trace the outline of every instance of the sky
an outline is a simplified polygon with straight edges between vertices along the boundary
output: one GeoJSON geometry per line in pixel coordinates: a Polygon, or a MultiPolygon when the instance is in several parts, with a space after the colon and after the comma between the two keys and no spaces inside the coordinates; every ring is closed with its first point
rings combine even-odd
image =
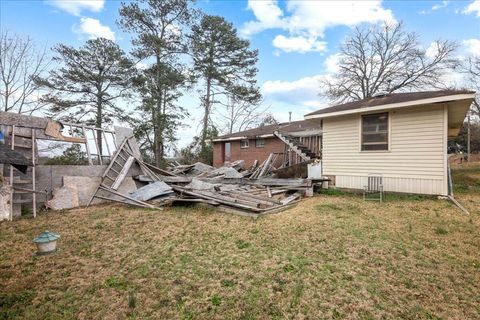
{"type": "MultiPolygon", "coordinates": [[[[197,0],[195,6],[210,14],[221,15],[234,24],[240,36],[250,40],[252,49],[259,49],[258,73],[257,80],[264,98],[265,107],[280,121],[287,121],[291,110],[293,120],[302,119],[305,114],[325,106],[329,103],[319,95],[320,80],[336,71],[339,47],[354,27],[388,21],[403,21],[407,31],[414,31],[419,34],[422,47],[427,49],[439,39],[456,40],[460,46],[456,54],[461,58],[473,54],[480,54],[480,0],[467,1],[291,1],[260,0],[255,1],[239,0],[197,0]]],[[[0,0],[1,29],[31,37],[38,45],[51,47],[58,43],[79,47],[88,39],[99,37],[111,38],[127,52],[131,50],[130,35],[121,31],[116,23],[121,2],[116,0],[0,0]]],[[[189,143],[197,132],[201,114],[198,96],[195,92],[186,93],[179,103],[191,112],[186,122],[187,127],[180,129],[178,146],[182,147],[189,143]]],[[[465,85],[456,74],[451,76],[452,84],[465,85]]]]}

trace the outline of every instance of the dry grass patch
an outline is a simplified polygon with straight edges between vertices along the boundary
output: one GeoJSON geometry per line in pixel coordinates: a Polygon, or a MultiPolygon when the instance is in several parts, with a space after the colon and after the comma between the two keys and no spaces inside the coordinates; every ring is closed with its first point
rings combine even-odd
{"type": "Polygon", "coordinates": [[[302,202],[290,210],[256,220],[229,215],[198,207],[181,207],[157,211],[108,206],[59,212],[0,225],[0,318],[37,319],[163,319],[167,318],[188,319],[272,319],[295,318],[373,319],[390,318],[415,319],[471,319],[480,317],[480,284],[479,194],[467,191],[457,196],[473,214],[467,217],[447,201],[418,197],[389,197],[385,203],[364,202],[358,195],[320,195],[302,202]],[[33,237],[46,229],[61,233],[60,251],[51,256],[34,257],[33,237]]]}

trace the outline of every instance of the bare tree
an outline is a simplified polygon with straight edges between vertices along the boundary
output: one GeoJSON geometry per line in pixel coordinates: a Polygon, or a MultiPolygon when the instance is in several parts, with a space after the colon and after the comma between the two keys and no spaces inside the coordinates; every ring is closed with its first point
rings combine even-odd
{"type": "Polygon", "coordinates": [[[28,37],[22,37],[15,34],[11,34],[7,31],[1,30],[0,33],[0,96],[1,110],[6,111],[31,114],[45,105],[36,96],[40,87],[33,81],[42,74],[48,67],[51,60],[47,55],[47,48],[38,49],[33,41],[28,37]]]}
{"type": "Polygon", "coordinates": [[[327,95],[330,99],[340,102],[351,100],[358,100],[370,97],[379,92],[385,91],[390,93],[395,91],[418,90],[448,87],[441,79],[447,71],[455,67],[459,62],[451,56],[457,47],[455,42],[444,40],[438,40],[428,49],[423,49],[419,43],[419,38],[416,33],[405,31],[402,23],[392,24],[386,23],[370,27],[356,28],[351,36],[347,37],[340,50],[339,70],[331,79],[327,79],[323,83],[327,95]]]}
{"type": "Polygon", "coordinates": [[[219,112],[218,116],[219,118],[219,123],[217,127],[222,129],[225,133],[230,134],[234,132],[242,131],[259,125],[262,120],[262,116],[266,113],[269,107],[263,107],[260,102],[258,103],[252,103],[248,101],[240,101],[234,97],[229,97],[227,102],[224,106],[223,110],[219,112]]]}
{"type": "Polygon", "coordinates": [[[472,105],[471,111],[478,117],[480,117],[480,54],[478,55],[473,55],[466,59],[465,63],[460,67],[460,72],[466,75],[465,79],[468,86],[476,91],[476,99],[472,105]]]}

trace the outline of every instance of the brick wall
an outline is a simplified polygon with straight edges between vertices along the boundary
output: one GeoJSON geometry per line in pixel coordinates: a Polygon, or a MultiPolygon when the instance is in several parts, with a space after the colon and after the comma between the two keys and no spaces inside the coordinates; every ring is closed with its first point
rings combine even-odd
{"type": "MultiPolygon", "coordinates": [[[[249,148],[240,148],[240,140],[230,141],[231,145],[231,157],[229,161],[244,160],[246,167],[251,166],[256,159],[261,163],[268,157],[270,153],[284,153],[284,143],[277,138],[265,138],[265,146],[258,149],[255,145],[255,139],[249,139],[249,148]]],[[[214,142],[214,158],[213,163],[215,167],[219,167],[223,165],[222,154],[222,145],[226,142],[214,142]]]]}

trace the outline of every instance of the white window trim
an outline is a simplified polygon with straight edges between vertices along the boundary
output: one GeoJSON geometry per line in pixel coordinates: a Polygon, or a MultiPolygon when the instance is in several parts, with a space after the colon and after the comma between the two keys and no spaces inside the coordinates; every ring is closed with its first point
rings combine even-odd
{"type": "Polygon", "coordinates": [[[243,139],[241,140],[240,141],[240,147],[241,149],[245,149],[249,148],[249,139],[243,139]],[[244,141],[247,141],[247,145],[246,146],[242,146],[242,142],[244,141]]]}
{"type": "Polygon", "coordinates": [[[386,111],[378,112],[380,111],[377,111],[373,112],[363,113],[359,115],[359,122],[358,120],[359,125],[358,130],[359,130],[358,151],[361,153],[387,153],[391,152],[391,120],[392,112],[390,111],[386,111]],[[365,115],[377,114],[380,113],[387,113],[388,115],[388,146],[387,150],[362,150],[362,117],[365,115]]]}

